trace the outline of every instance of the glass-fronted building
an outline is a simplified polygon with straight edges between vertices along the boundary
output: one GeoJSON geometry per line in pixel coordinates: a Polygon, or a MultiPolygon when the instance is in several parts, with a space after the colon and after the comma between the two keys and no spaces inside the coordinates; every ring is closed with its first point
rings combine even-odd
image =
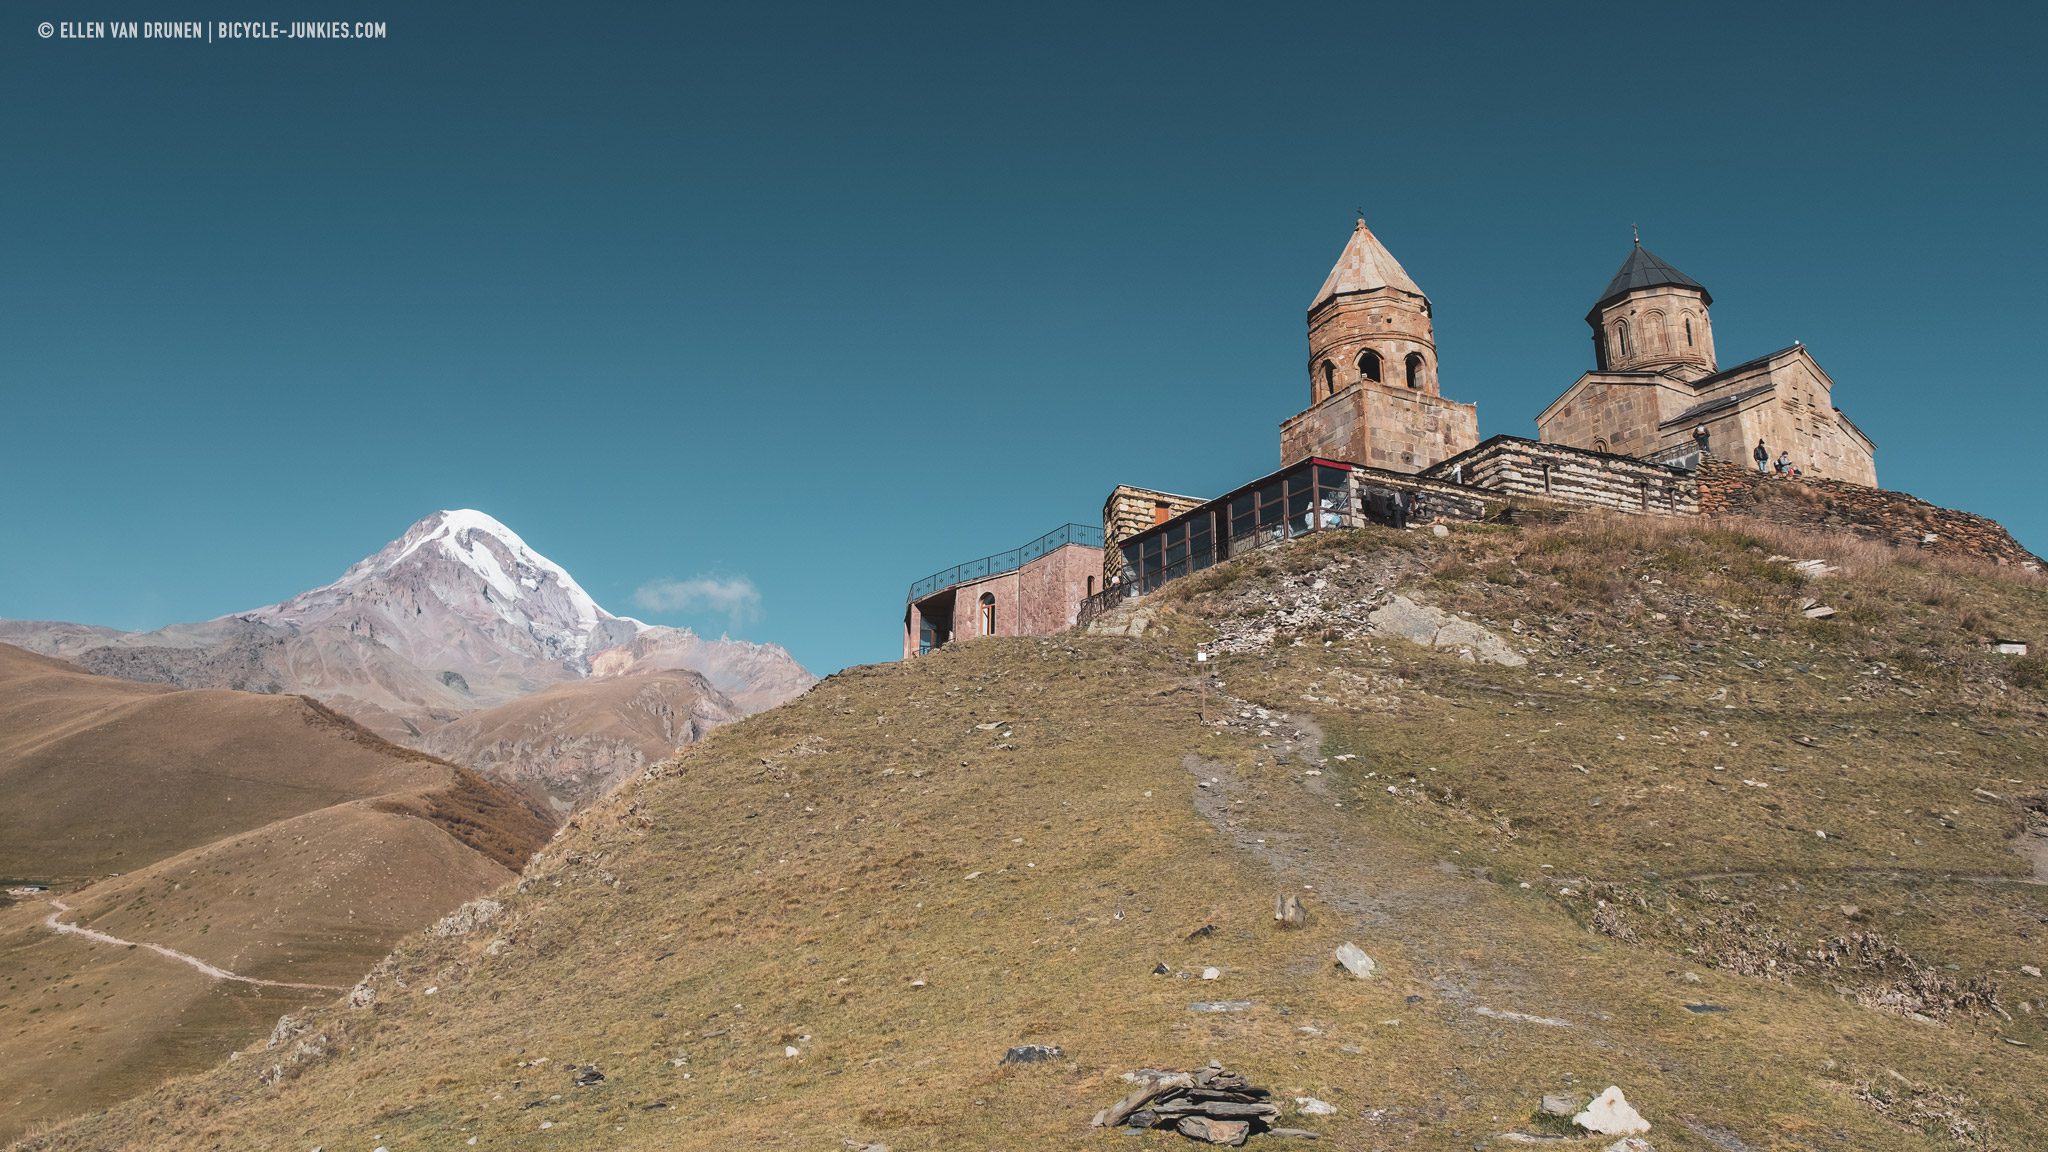
{"type": "Polygon", "coordinates": [[[1146,594],[1169,580],[1201,570],[1250,549],[1324,529],[1354,526],[1356,517],[1350,464],[1310,457],[1119,542],[1124,562],[1124,582],[1116,591],[1127,597],[1146,594]]]}

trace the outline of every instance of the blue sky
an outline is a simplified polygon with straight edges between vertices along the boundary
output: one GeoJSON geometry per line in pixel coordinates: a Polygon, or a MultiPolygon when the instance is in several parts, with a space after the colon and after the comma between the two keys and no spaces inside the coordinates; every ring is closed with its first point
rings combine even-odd
{"type": "Polygon", "coordinates": [[[1583,314],[1627,252],[1629,231],[1714,292],[1717,348],[1727,364],[1803,339],[1837,383],[1836,401],[1877,441],[1884,484],[2001,519],[2034,551],[2048,550],[2038,459],[2043,426],[2044,86],[2035,57],[2048,25],[2039,7],[1440,5],[620,6],[337,3],[263,17],[386,20],[386,41],[193,43],[43,40],[38,20],[218,18],[188,4],[114,0],[112,7],[9,3],[0,35],[0,615],[145,628],[257,606],[324,582],[437,508],[479,507],[509,524],[616,612],[721,632],[742,580],[759,595],[733,632],[784,644],[816,671],[896,656],[903,589],[922,575],[1097,515],[1115,482],[1213,494],[1277,466],[1277,423],[1304,404],[1304,312],[1359,208],[1435,303],[1444,394],[1479,404],[1482,434],[1533,434],[1533,415],[1590,364],[1583,314]],[[724,588],[725,600],[675,595],[637,608],[635,589],[724,588]]]}

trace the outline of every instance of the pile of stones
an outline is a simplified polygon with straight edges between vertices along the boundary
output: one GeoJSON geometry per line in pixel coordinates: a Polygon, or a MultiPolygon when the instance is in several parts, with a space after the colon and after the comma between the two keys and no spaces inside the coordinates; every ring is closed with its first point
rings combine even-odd
{"type": "Polygon", "coordinates": [[[1093,1126],[1105,1128],[1124,1126],[1140,1129],[1169,1129],[1198,1142],[1231,1147],[1241,1146],[1254,1134],[1315,1139],[1315,1132],[1273,1126],[1281,1108],[1269,1102],[1271,1091],[1250,1085],[1246,1078],[1213,1062],[1194,1073],[1147,1070],[1132,1074],[1138,1086],[1126,1096],[1094,1117],[1093,1126]]]}

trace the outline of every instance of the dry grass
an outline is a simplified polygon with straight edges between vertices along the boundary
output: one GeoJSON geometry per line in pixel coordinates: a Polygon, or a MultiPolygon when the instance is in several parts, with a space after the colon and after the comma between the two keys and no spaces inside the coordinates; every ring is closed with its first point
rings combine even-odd
{"type": "Polygon", "coordinates": [[[1332,533],[1199,574],[1156,596],[1161,624],[1143,640],[974,641],[909,664],[842,672],[800,701],[733,726],[579,818],[501,897],[505,917],[466,937],[414,937],[377,970],[372,1008],[323,1007],[306,1022],[328,1053],[272,1078],[261,1052],[32,1142],[30,1148],[390,1147],[820,1148],[881,1140],[896,1149],[1123,1147],[1134,1138],[1089,1132],[1086,1118],[1121,1092],[1120,1071],[1221,1059],[1280,1091],[1337,1102],[1338,1115],[1313,1122],[1335,1147],[1471,1147],[1531,1125],[1540,1094],[1621,1084],[1653,1122],[1659,1148],[1881,1149],[2034,1148],[2048,1142],[2038,1057],[2047,990],[2014,971],[2042,961],[2044,903],[2009,839],[2036,816],[2018,798],[2041,789],[2043,696],[1975,645],[1971,615],[2038,632],[2047,617],[2040,582],[1752,532],[1629,521],[1534,530],[1332,533]],[[1475,666],[1398,642],[1313,640],[1222,661],[1205,692],[1189,659],[1237,594],[1362,556],[1528,649],[1525,669],[1475,666]],[[1321,758],[1278,721],[1217,727],[1232,695],[1314,722],[1321,758]],[[1901,981],[1934,999],[1954,987],[1942,1024],[1909,1020],[1885,991],[1901,981]],[[1363,984],[1338,974],[1328,957],[1345,938],[1366,946],[1385,973],[1363,984]],[[1271,927],[1273,895],[1310,886],[1311,923],[1297,934],[1271,927]],[[1767,558],[1774,553],[1840,560],[1850,571],[1812,583],[1767,558]],[[1027,1041],[1062,1045],[1063,1062],[1003,1069],[1002,1050],[1027,1041]],[[1756,969],[1740,957],[1815,953],[1797,972],[1756,969]],[[1817,594],[1844,608],[1836,622],[1805,621],[1796,604],[1817,594]],[[1151,975],[1155,966],[1223,969],[1219,982],[1151,975]],[[1476,1014],[1478,1008],[1567,1019],[1563,1029],[1476,1014]],[[1190,1001],[1248,999],[1244,1012],[1193,1014],[1190,1001]],[[1870,653],[1919,647],[1918,671],[1870,653]],[[595,1065],[603,1086],[575,1088],[570,1066],[595,1065]],[[1960,996],[1988,979],[1997,1008],[1960,996]]]}
{"type": "MultiPolygon", "coordinates": [[[[114,681],[0,644],[0,874],[53,884],[72,909],[65,919],[126,939],[170,947],[252,978],[346,986],[400,938],[508,877],[553,830],[531,807],[466,771],[388,743],[307,700],[216,691],[186,691],[114,681]]],[[[280,1013],[326,997],[322,993],[218,982],[157,953],[55,935],[42,924],[51,907],[31,899],[0,910],[0,1134],[9,1137],[34,1120],[100,1106],[147,1090],[171,1075],[209,1066],[267,1031],[280,1013]]]]}

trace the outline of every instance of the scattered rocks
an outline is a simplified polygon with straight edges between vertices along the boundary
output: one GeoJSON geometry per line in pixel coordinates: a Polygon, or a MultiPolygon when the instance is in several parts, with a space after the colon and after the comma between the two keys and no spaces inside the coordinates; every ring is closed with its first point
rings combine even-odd
{"type": "Polygon", "coordinates": [[[1475,1014],[1486,1018],[1512,1022],[1537,1024],[1552,1027],[1571,1027],[1570,1022],[1559,1018],[1546,1017],[1513,1011],[1498,1010],[1482,1005],[1471,1009],[1475,1014]]]}
{"type": "Polygon", "coordinates": [[[1220,1001],[1199,1001],[1190,1003],[1188,1007],[1191,1012],[1200,1013],[1230,1013],[1248,1010],[1253,1006],[1253,1002],[1248,1000],[1222,1000],[1220,1001]]]}
{"type": "Polygon", "coordinates": [[[1649,1131],[1651,1126],[1626,1100],[1620,1087],[1611,1085],[1573,1118],[1573,1123],[1587,1131],[1602,1135],[1631,1135],[1649,1131]]]}
{"type": "Polygon", "coordinates": [[[1057,1045],[1029,1044],[1009,1048],[1000,1062],[1004,1065],[1040,1063],[1061,1059],[1065,1054],[1063,1048],[1057,1045]]]}
{"type": "Polygon", "coordinates": [[[1336,1106],[1314,1097],[1294,1097],[1298,1110],[1305,1115],[1334,1115],[1338,1110],[1336,1106]]]}
{"type": "Polygon", "coordinates": [[[1276,897],[1274,919],[1281,929],[1294,929],[1304,927],[1307,922],[1307,912],[1299,894],[1287,893],[1276,897]]]}
{"type": "Polygon", "coordinates": [[[1541,1115],[1568,1119],[1581,1110],[1582,1102],[1578,1096],[1559,1094],[1547,1094],[1541,1097],[1539,1109],[1541,1115]]]}
{"type": "Polygon", "coordinates": [[[1376,971],[1377,965],[1364,951],[1354,944],[1347,941],[1335,950],[1335,961],[1360,980],[1370,978],[1376,971]]]}
{"type": "Polygon", "coordinates": [[[592,1087],[605,1082],[606,1076],[593,1065],[588,1065],[578,1069],[573,1069],[573,1083],[578,1087],[592,1087]]]}
{"type": "Polygon", "coordinates": [[[1602,1152],[1655,1152],[1654,1148],[1649,1142],[1638,1137],[1630,1136],[1607,1146],[1602,1152]]]}
{"type": "Polygon", "coordinates": [[[1246,1078],[1214,1062],[1194,1073],[1147,1070],[1139,1073],[1138,1087],[1094,1116],[1093,1127],[1106,1128],[1122,1125],[1138,1129],[1171,1129],[1193,1140],[1228,1147],[1242,1146],[1252,1134],[1268,1133],[1314,1138],[1315,1134],[1301,1130],[1273,1128],[1272,1122],[1280,1113],[1279,1107],[1269,1102],[1271,1091],[1250,1085],[1246,1078]]]}
{"type": "Polygon", "coordinates": [[[445,938],[463,936],[495,923],[505,912],[504,904],[496,899],[482,898],[466,903],[428,929],[430,935],[445,938]]]}
{"type": "Polygon", "coordinates": [[[1220,979],[1221,971],[1215,967],[1206,967],[1202,970],[1200,978],[1205,981],[1215,981],[1220,979]]]}

